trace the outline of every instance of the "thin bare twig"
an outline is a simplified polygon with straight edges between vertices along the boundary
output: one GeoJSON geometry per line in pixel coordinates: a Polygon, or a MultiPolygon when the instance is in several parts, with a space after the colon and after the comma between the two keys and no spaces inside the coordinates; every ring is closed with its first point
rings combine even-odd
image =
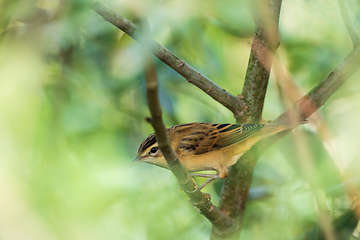
{"type": "Polygon", "coordinates": [[[145,42],[150,48],[154,55],[185,78],[188,82],[193,84],[199,88],[215,100],[231,111],[236,119],[242,119],[244,112],[244,102],[242,100],[223,89],[206,77],[194,69],[183,60],[182,60],[172,53],[167,49],[148,36],[142,36],[140,32],[140,28],[130,21],[108,8],[105,4],[97,0],[93,2],[92,7],[95,11],[107,21],[123,31],[138,42],[145,42]]]}
{"type": "Polygon", "coordinates": [[[189,196],[192,203],[202,214],[212,222],[213,226],[220,229],[227,228],[232,225],[232,219],[227,216],[211,203],[210,199],[204,194],[200,190],[191,179],[186,169],[180,162],[168,139],[167,132],[162,117],[162,112],[159,100],[157,87],[158,85],[155,66],[153,61],[145,61],[145,73],[147,92],[147,98],[149,107],[151,114],[151,123],[155,131],[157,142],[167,162],[169,168],[173,173],[177,179],[181,188],[189,196]]]}
{"type": "Polygon", "coordinates": [[[349,35],[351,39],[353,44],[353,48],[354,48],[360,44],[360,38],[353,26],[352,22],[346,7],[344,0],[338,0],[338,2],[343,20],[347,29],[349,35]]]}

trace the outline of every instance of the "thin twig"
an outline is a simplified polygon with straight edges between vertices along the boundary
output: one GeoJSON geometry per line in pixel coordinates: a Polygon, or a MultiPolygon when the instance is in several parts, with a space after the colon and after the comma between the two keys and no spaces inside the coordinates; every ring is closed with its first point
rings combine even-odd
{"type": "Polygon", "coordinates": [[[227,108],[233,113],[235,118],[240,121],[243,117],[244,113],[244,104],[243,100],[221,88],[205,76],[194,69],[183,60],[179,58],[167,49],[148,36],[141,35],[140,28],[130,21],[110,9],[105,4],[97,0],[93,2],[92,7],[95,11],[107,21],[123,31],[138,42],[144,43],[149,46],[154,55],[185,78],[188,82],[193,84],[199,88],[215,100],[227,108]]]}
{"type": "Polygon", "coordinates": [[[353,26],[352,22],[346,7],[344,0],[338,0],[338,2],[343,20],[347,29],[349,35],[351,39],[353,44],[353,48],[354,48],[359,45],[360,41],[360,38],[353,26]]]}
{"type": "Polygon", "coordinates": [[[150,60],[145,62],[145,73],[147,92],[147,98],[149,107],[151,114],[151,122],[155,131],[157,142],[167,162],[169,168],[173,173],[177,179],[181,188],[190,198],[191,202],[198,210],[201,213],[212,222],[213,226],[220,229],[227,228],[232,225],[232,219],[227,216],[211,203],[210,199],[204,194],[200,190],[191,179],[186,169],[180,162],[168,139],[167,132],[162,117],[162,112],[158,96],[158,92],[157,88],[158,84],[157,80],[155,64],[150,60]]]}

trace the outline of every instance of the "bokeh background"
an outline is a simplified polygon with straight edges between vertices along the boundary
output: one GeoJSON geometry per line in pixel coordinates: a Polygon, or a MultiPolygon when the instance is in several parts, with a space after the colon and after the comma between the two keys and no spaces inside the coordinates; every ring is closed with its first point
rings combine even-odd
{"type": "MultiPolygon", "coordinates": [[[[143,163],[127,167],[135,156],[139,145],[154,130],[144,119],[149,113],[146,101],[141,48],[135,41],[105,21],[90,8],[91,1],[79,0],[0,0],[0,240],[35,239],[39,240],[158,239],[209,239],[211,224],[192,207],[183,193],[179,193],[175,178],[169,171],[143,163]]],[[[360,73],[355,73],[309,123],[271,146],[259,160],[255,173],[241,239],[322,239],[324,233],[334,237],[340,233],[340,239],[359,239],[356,216],[351,210],[358,198],[360,143],[360,73]]],[[[216,1],[162,0],[103,1],[112,9],[136,23],[149,21],[153,38],[217,84],[235,95],[241,93],[249,55],[254,26],[250,12],[257,8],[248,1],[232,0],[216,1]]],[[[282,113],[288,104],[309,90],[328,75],[351,51],[352,45],[335,0],[283,0],[279,29],[281,45],[275,57],[274,66],[265,103],[263,117],[270,120],[282,113]],[[298,95],[287,94],[288,87],[281,87],[283,81],[291,82],[298,95]]],[[[190,122],[234,123],[232,114],[160,61],[156,60],[164,119],[167,126],[190,122]]],[[[358,0],[346,1],[354,29],[359,29],[360,17],[358,0]]],[[[221,180],[203,189],[212,195],[213,203],[218,204],[221,180]]]]}

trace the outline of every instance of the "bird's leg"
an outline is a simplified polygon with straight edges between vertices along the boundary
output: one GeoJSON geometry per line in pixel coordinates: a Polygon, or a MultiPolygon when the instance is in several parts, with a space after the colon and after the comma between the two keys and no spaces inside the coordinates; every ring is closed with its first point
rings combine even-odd
{"type": "Polygon", "coordinates": [[[193,182],[196,186],[196,187],[200,188],[199,184],[196,182],[192,175],[190,175],[190,177],[193,182]]]}
{"type": "Polygon", "coordinates": [[[189,173],[191,177],[202,177],[216,179],[220,179],[221,177],[217,174],[209,174],[193,173],[189,173]]]}
{"type": "MultiPolygon", "coordinates": [[[[195,181],[191,174],[190,173],[190,177],[192,181],[196,186],[198,188],[200,188],[200,191],[202,189],[200,185],[195,181]]],[[[182,190],[179,184],[178,185],[178,193],[180,197],[181,198],[180,194],[182,190]]],[[[185,190],[184,192],[186,192],[185,190]]]]}
{"type": "Polygon", "coordinates": [[[204,188],[207,184],[211,183],[212,181],[216,179],[220,179],[221,177],[217,174],[209,174],[193,173],[189,173],[192,179],[192,177],[203,177],[210,178],[207,181],[200,186],[199,185],[200,190],[204,188]]]}
{"type": "Polygon", "coordinates": [[[208,184],[212,182],[214,179],[215,181],[215,178],[211,178],[209,179],[199,187],[201,191],[207,184],[208,184]]]}

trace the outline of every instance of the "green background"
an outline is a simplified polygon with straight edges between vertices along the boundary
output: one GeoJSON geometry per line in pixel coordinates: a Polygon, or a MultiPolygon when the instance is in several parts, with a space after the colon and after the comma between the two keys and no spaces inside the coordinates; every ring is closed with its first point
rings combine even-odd
{"type": "MultiPolygon", "coordinates": [[[[89,1],[31,0],[0,0],[0,240],[27,239],[62,239],[66,240],[85,239],[209,239],[211,224],[192,207],[183,193],[178,193],[176,180],[170,171],[143,163],[127,167],[134,157],[140,144],[154,129],[143,119],[150,115],[146,101],[141,48],[135,41],[107,22],[90,8],[89,1]]],[[[360,83],[358,72],[318,111],[318,115],[307,124],[273,145],[263,154],[256,167],[241,239],[321,239],[321,229],[335,232],[339,229],[351,234],[356,224],[350,211],[350,220],[340,220],[334,225],[329,224],[343,214],[349,214],[352,200],[342,189],[346,180],[351,182],[355,193],[359,182],[360,106],[360,83]]],[[[191,1],[120,0],[106,2],[110,8],[136,23],[148,21],[154,39],[220,86],[235,95],[241,92],[249,56],[254,25],[249,10],[256,8],[248,2],[231,0],[191,1]]],[[[279,31],[281,44],[275,56],[278,66],[284,67],[298,87],[300,94],[304,94],[329,74],[351,51],[352,45],[341,16],[337,1],[286,1],[282,5],[279,31]]],[[[164,121],[167,126],[189,122],[234,123],[232,113],[191,84],[169,67],[156,59],[164,121]]],[[[276,75],[271,74],[262,118],[270,120],[281,114],[285,108],[280,101],[276,75]]],[[[217,181],[203,189],[212,195],[213,204],[218,204],[221,181],[217,181]]],[[[347,1],[354,28],[359,26],[358,2],[347,1]]]]}

